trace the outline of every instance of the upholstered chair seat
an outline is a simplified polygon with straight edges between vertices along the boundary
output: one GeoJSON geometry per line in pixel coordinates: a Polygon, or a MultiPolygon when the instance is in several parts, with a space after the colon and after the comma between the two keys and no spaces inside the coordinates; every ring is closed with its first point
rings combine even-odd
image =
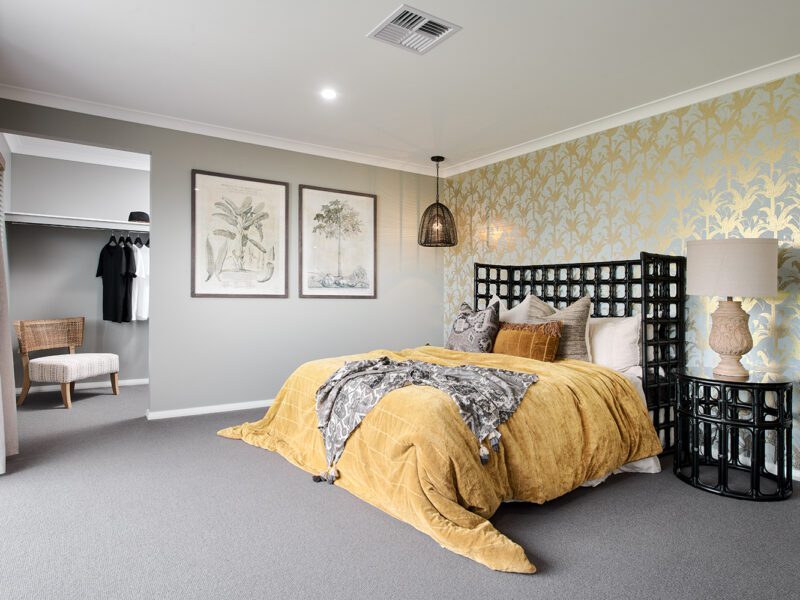
{"type": "Polygon", "coordinates": [[[116,354],[106,353],[87,353],[83,354],[62,354],[31,359],[29,364],[31,380],[36,382],[59,383],[67,383],[102,375],[108,375],[119,371],[119,358],[116,354]]]}

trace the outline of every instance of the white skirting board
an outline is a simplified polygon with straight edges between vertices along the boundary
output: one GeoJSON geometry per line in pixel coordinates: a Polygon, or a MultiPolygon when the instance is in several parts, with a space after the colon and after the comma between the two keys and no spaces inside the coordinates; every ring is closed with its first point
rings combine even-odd
{"type": "Polygon", "coordinates": [[[237,411],[261,408],[266,408],[272,405],[274,399],[268,399],[266,400],[260,400],[236,403],[213,405],[181,409],[163,410],[156,411],[148,410],[146,416],[148,420],[156,420],[216,413],[237,411]]]}
{"type": "MultiPolygon", "coordinates": [[[[88,382],[76,382],[75,387],[76,390],[86,389],[109,388],[111,387],[110,377],[104,381],[88,382]]],[[[53,384],[41,385],[32,384],[29,392],[61,391],[60,384],[53,384]]],[[[128,386],[149,385],[149,378],[135,379],[119,380],[119,386],[128,386]]],[[[16,387],[16,394],[21,394],[21,387],[16,387]]]]}

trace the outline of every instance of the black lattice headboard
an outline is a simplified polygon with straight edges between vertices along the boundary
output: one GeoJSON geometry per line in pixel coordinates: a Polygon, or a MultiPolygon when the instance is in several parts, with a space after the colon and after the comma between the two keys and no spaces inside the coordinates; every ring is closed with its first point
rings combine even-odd
{"type": "Polygon", "coordinates": [[[475,308],[484,308],[493,295],[500,297],[508,307],[516,305],[531,293],[557,308],[562,308],[585,295],[592,298],[592,317],[615,317],[642,315],[642,351],[643,385],[653,423],[660,436],[665,452],[674,450],[675,430],[672,375],[685,365],[685,257],[654,254],[642,252],[639,260],[521,266],[475,264],[475,308]]]}

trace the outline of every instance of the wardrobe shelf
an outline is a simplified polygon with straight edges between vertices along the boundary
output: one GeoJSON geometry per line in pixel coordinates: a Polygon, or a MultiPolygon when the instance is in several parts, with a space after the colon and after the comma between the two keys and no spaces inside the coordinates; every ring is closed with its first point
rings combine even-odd
{"type": "Polygon", "coordinates": [[[84,229],[141,232],[149,232],[150,223],[109,220],[80,217],[59,216],[17,212],[6,212],[5,217],[5,222],[15,224],[38,225],[84,229]]]}

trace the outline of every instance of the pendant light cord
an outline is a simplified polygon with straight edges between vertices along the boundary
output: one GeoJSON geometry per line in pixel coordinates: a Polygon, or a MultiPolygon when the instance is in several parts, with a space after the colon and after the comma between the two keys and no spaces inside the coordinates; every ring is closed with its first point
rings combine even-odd
{"type": "Polygon", "coordinates": [[[440,203],[439,196],[439,162],[436,162],[436,203],[438,204],[440,203]]]}

